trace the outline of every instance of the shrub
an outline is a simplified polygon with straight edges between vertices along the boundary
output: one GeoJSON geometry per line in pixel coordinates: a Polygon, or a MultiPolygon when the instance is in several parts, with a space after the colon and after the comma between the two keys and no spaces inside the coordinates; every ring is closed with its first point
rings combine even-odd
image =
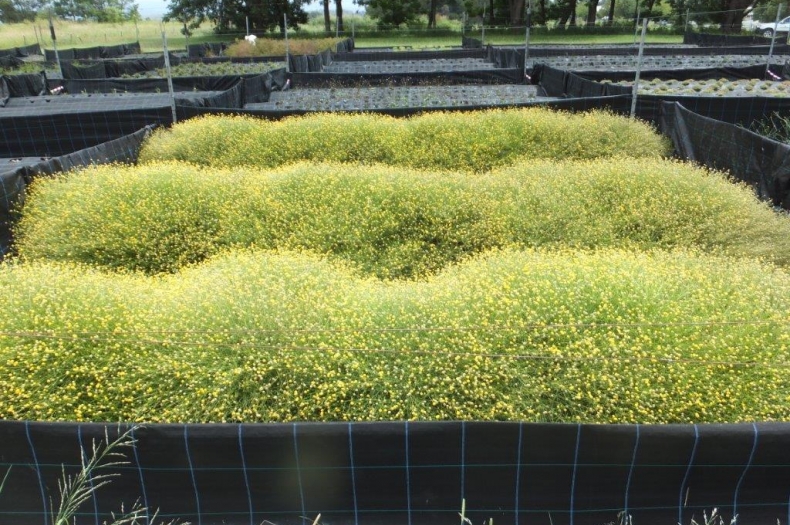
{"type": "Polygon", "coordinates": [[[142,162],[157,160],[181,160],[218,167],[248,165],[271,167],[300,160],[381,163],[428,169],[472,171],[486,171],[496,167],[525,162],[535,159],[560,158],[569,160],[605,158],[621,155],[656,158],[670,153],[669,142],[645,123],[599,111],[580,114],[565,114],[537,107],[531,108],[460,113],[434,112],[407,119],[397,119],[380,115],[322,114],[288,118],[275,122],[258,120],[248,117],[204,117],[190,120],[154,133],[143,147],[139,157],[142,162]]]}
{"type": "Polygon", "coordinates": [[[118,275],[57,263],[5,264],[0,269],[6,314],[0,320],[0,418],[45,420],[187,422],[335,420],[506,420],[617,423],[688,423],[787,420],[790,416],[784,364],[788,362],[790,276],[763,263],[684,252],[633,253],[618,250],[545,252],[528,250],[495,252],[457,266],[425,281],[389,283],[355,277],[344,268],[302,254],[235,252],[169,276],[118,275]]]}
{"type": "Polygon", "coordinates": [[[760,203],[748,188],[733,184],[718,174],[675,161],[648,159],[612,159],[601,161],[563,162],[538,161],[481,175],[425,172],[395,167],[297,164],[263,172],[250,169],[207,169],[181,163],[148,164],[136,167],[104,166],[34,183],[17,230],[19,255],[29,260],[44,259],[79,262],[114,269],[138,270],[150,273],[171,272],[233,246],[308,250],[346,261],[363,274],[386,278],[422,278],[488,249],[505,246],[571,248],[621,247],[638,249],[692,247],[739,256],[762,257],[783,265],[790,262],[790,220],[760,203]]]}
{"type": "MultiPolygon", "coordinates": [[[[224,53],[226,56],[235,57],[278,56],[285,56],[286,52],[285,41],[281,39],[276,39],[258,38],[255,45],[253,45],[245,40],[239,40],[228,46],[224,53]]],[[[338,38],[325,38],[321,39],[289,39],[289,50],[291,55],[314,55],[328,49],[334,51],[338,43],[344,39],[338,38]]]]}

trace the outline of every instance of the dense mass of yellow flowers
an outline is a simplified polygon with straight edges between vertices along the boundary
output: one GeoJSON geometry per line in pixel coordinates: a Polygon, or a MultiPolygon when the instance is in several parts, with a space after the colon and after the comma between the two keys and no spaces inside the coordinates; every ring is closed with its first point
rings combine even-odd
{"type": "Polygon", "coordinates": [[[137,167],[98,167],[36,183],[21,216],[17,259],[0,265],[0,286],[9,314],[0,318],[0,417],[48,420],[180,422],[425,419],[617,422],[727,422],[790,419],[790,395],[785,370],[790,363],[790,275],[786,274],[790,220],[759,203],[748,190],[706,170],[659,158],[665,146],[646,126],[607,114],[557,115],[542,109],[528,140],[527,110],[395,120],[382,117],[342,117],[325,115],[270,124],[250,119],[198,119],[155,134],[137,167]],[[388,141],[405,133],[428,136],[445,150],[435,151],[418,142],[403,142],[404,153],[386,149],[388,141]],[[492,138],[451,143],[462,134],[464,121],[469,134],[487,126],[502,133],[500,158],[492,138]],[[511,136],[496,127],[499,118],[517,123],[511,136]],[[615,142],[634,133],[645,135],[644,143],[615,142]],[[289,139],[270,145],[261,139],[290,133],[289,139]],[[585,156],[597,139],[598,160],[585,156]]]}

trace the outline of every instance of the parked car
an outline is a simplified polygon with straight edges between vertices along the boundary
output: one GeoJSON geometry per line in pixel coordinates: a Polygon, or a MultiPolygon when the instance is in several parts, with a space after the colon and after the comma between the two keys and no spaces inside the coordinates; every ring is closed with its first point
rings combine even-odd
{"type": "Polygon", "coordinates": [[[776,28],[777,34],[785,34],[790,33],[790,16],[783,19],[777,24],[774,22],[763,22],[756,24],[755,28],[756,32],[762,36],[769,38],[773,37],[774,31],[776,28]]]}

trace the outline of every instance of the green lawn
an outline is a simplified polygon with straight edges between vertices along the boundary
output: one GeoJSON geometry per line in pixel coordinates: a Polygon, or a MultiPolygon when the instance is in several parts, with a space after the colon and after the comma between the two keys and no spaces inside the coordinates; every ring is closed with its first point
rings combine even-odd
{"type": "MultiPolygon", "coordinates": [[[[431,48],[459,46],[461,42],[461,35],[436,37],[420,37],[412,34],[405,34],[401,37],[395,36],[382,37],[378,38],[364,37],[355,38],[356,47],[392,47],[431,48]]],[[[530,43],[539,44],[630,44],[635,42],[634,34],[606,35],[602,34],[580,35],[576,34],[568,35],[559,32],[547,34],[531,34],[530,43]]],[[[507,35],[486,33],[485,44],[498,45],[523,45],[525,40],[525,34],[511,34],[507,35]]],[[[652,44],[677,44],[682,43],[682,36],[663,33],[647,34],[646,42],[652,44]]],[[[480,31],[466,34],[470,37],[481,39],[482,35],[480,31]]]]}

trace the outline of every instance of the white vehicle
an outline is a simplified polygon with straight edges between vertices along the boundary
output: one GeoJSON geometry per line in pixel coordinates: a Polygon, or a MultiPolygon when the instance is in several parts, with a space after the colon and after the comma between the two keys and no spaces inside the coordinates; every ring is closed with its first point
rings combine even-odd
{"type": "Polygon", "coordinates": [[[778,34],[785,34],[790,33],[790,16],[789,16],[779,21],[778,25],[773,22],[763,22],[756,24],[755,31],[762,36],[769,38],[773,37],[775,28],[778,34]]]}

